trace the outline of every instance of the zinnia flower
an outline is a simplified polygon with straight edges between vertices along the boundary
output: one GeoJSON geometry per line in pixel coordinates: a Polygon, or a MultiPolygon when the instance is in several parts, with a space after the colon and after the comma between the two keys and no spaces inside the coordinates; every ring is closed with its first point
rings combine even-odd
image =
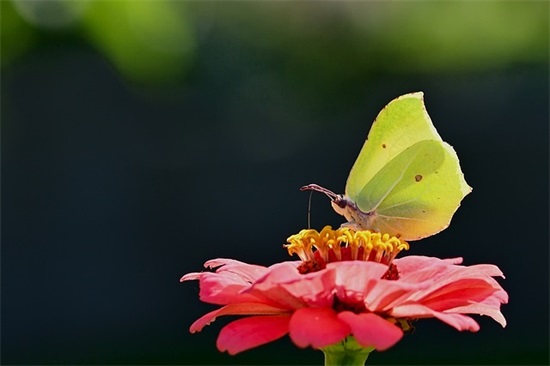
{"type": "Polygon", "coordinates": [[[385,350],[397,343],[412,326],[411,322],[417,319],[434,317],[459,330],[479,331],[479,324],[467,314],[488,315],[504,327],[507,323],[500,311],[500,305],[508,302],[508,295],[493,277],[504,277],[498,267],[490,265],[461,266],[462,258],[443,259],[421,256],[409,256],[399,259],[393,259],[401,250],[408,249],[408,244],[395,237],[367,231],[354,231],[347,228],[333,229],[328,225],[322,231],[304,230],[288,238],[287,248],[290,254],[297,254],[301,260],[278,263],[269,267],[248,264],[230,259],[216,259],[205,262],[206,268],[218,268],[215,272],[188,273],[180,281],[199,280],[201,301],[223,306],[206,314],[192,324],[189,331],[196,332],[222,315],[241,315],[246,317],[233,321],[223,327],[217,340],[218,350],[235,354],[275,340],[287,334],[297,346],[329,350],[333,345],[351,340],[368,351],[385,350]]]}

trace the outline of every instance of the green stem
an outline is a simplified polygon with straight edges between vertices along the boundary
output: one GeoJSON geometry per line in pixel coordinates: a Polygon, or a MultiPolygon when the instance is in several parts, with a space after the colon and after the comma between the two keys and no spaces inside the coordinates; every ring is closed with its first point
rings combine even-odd
{"type": "Polygon", "coordinates": [[[367,359],[370,352],[358,353],[346,353],[342,354],[330,353],[325,352],[325,366],[333,365],[352,366],[364,365],[367,359]]]}
{"type": "Polygon", "coordinates": [[[365,348],[359,345],[353,337],[348,337],[335,345],[333,345],[323,348],[322,350],[325,355],[325,365],[328,366],[338,365],[347,366],[364,366],[369,355],[374,349],[373,347],[365,348]]]}

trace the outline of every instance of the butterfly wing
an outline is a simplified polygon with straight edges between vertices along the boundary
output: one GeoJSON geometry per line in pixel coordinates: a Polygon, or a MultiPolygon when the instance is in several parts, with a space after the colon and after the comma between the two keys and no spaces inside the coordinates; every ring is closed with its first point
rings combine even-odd
{"type": "Polygon", "coordinates": [[[416,143],[404,150],[383,166],[369,181],[356,197],[355,202],[358,208],[364,212],[374,212],[373,218],[368,229],[372,229],[399,236],[406,240],[417,240],[434,234],[446,228],[464,196],[468,194],[471,190],[464,179],[456,153],[450,145],[442,141],[434,140],[424,140],[416,143]]]}
{"type": "Polygon", "coordinates": [[[442,141],[426,111],[424,104],[422,91],[403,95],[391,101],[378,115],[372,126],[367,138],[350,172],[346,185],[346,196],[355,201],[358,195],[372,178],[391,160],[406,149],[419,141],[428,140],[442,141]]]}

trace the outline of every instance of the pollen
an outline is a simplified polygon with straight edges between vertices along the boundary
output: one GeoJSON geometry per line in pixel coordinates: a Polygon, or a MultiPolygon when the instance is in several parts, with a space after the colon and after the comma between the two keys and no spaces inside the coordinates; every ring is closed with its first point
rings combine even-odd
{"type": "Polygon", "coordinates": [[[380,233],[367,230],[356,231],[344,226],[335,230],[330,226],[326,226],[319,232],[313,229],[303,229],[297,234],[290,236],[287,240],[288,244],[284,245],[290,255],[296,254],[303,262],[316,263],[321,262],[328,263],[337,261],[352,260],[373,261],[389,265],[395,257],[400,251],[409,249],[409,244],[405,241],[399,239],[386,233],[380,233]]]}

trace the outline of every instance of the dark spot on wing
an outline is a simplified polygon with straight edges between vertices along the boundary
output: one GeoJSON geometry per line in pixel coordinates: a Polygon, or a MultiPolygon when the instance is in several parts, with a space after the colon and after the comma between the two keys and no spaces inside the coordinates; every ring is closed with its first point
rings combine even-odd
{"type": "Polygon", "coordinates": [[[423,176],[419,174],[415,176],[415,180],[416,182],[420,182],[422,180],[423,176]]]}
{"type": "Polygon", "coordinates": [[[386,149],[384,148],[386,148],[386,144],[382,144],[382,148],[386,149]]]}

